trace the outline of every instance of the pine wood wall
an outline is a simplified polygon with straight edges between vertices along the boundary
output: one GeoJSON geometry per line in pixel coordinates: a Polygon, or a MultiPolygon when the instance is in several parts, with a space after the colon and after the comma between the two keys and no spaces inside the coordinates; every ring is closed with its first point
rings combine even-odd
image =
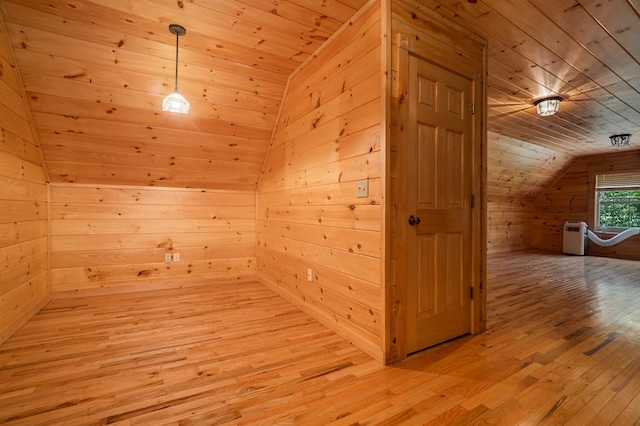
{"type": "Polygon", "coordinates": [[[51,184],[51,257],[53,297],[134,291],[208,283],[214,284],[219,281],[239,281],[255,278],[255,192],[247,192],[141,187],[116,187],[73,184],[51,184]],[[164,257],[166,253],[180,253],[180,261],[165,264],[164,257]]]}
{"type": "MultiPolygon", "coordinates": [[[[594,199],[589,184],[589,170],[593,173],[609,171],[640,170],[640,150],[585,157],[580,159],[536,200],[532,207],[531,232],[531,240],[533,248],[558,252],[562,252],[563,234],[563,226],[566,221],[583,221],[587,223],[590,229],[594,229],[593,216],[594,199]]],[[[589,241],[589,255],[595,255],[640,260],[640,236],[634,236],[619,244],[608,248],[600,247],[589,241]]],[[[610,238],[612,235],[601,235],[602,238],[610,238]]]]}
{"type": "Polygon", "coordinates": [[[530,249],[529,237],[530,231],[530,218],[531,206],[523,203],[516,201],[511,203],[488,202],[487,211],[488,232],[487,251],[488,255],[499,253],[530,249]]]}
{"type": "Polygon", "coordinates": [[[326,43],[313,60],[306,62],[290,79],[272,145],[267,155],[258,191],[258,277],[265,284],[297,306],[356,344],[375,358],[381,360],[381,333],[383,322],[381,315],[381,248],[382,198],[380,137],[381,109],[381,30],[379,2],[373,2],[364,8],[333,38],[326,43]],[[358,180],[368,180],[370,194],[363,199],[355,195],[358,180]],[[312,282],[307,279],[308,269],[312,269],[312,282]]]}
{"type": "Polygon", "coordinates": [[[14,70],[14,63],[7,38],[3,18],[0,13],[2,35],[0,39],[0,206],[0,293],[0,345],[27,321],[49,300],[50,294],[48,283],[48,255],[47,198],[46,173],[42,166],[40,149],[35,143],[31,125],[31,117],[23,99],[23,90],[17,74],[14,70]]]}
{"type": "Polygon", "coordinates": [[[571,157],[565,153],[528,142],[488,132],[487,192],[488,206],[487,212],[488,220],[488,232],[487,253],[492,254],[527,249],[531,247],[530,236],[532,231],[530,217],[533,203],[547,188],[572,162],[571,157]]]}

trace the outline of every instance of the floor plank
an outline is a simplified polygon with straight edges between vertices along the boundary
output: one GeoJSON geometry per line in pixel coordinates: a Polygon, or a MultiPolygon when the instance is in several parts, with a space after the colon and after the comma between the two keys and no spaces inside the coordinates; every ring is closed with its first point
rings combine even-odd
{"type": "Polygon", "coordinates": [[[453,424],[524,424],[627,425],[640,423],[640,269],[637,262],[591,257],[567,256],[538,252],[492,255],[489,262],[488,299],[488,331],[478,336],[465,336],[414,355],[395,365],[384,367],[256,282],[52,301],[26,325],[0,347],[0,423],[13,425],[102,424],[126,425],[301,424],[453,424]]]}

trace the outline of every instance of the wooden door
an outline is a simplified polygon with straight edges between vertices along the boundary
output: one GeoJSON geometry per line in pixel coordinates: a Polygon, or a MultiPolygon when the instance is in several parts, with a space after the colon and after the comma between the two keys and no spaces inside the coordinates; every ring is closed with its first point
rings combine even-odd
{"type": "Polygon", "coordinates": [[[470,332],[470,294],[472,282],[471,239],[472,153],[472,81],[426,61],[411,56],[409,60],[409,139],[407,148],[407,209],[410,215],[405,224],[409,228],[407,234],[407,353],[413,352],[470,332]]]}

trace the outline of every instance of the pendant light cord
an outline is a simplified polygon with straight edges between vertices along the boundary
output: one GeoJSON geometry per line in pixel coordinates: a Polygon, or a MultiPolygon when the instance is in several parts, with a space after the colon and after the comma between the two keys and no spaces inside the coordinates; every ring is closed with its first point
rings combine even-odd
{"type": "Polygon", "coordinates": [[[179,34],[180,33],[176,32],[176,51],[175,70],[175,83],[174,88],[177,89],[178,83],[178,48],[179,38],[179,34]]]}

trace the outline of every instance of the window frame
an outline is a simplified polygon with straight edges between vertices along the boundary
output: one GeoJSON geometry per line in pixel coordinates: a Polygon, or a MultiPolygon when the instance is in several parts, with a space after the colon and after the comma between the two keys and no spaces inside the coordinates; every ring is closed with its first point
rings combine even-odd
{"type": "Polygon", "coordinates": [[[640,190],[640,170],[623,170],[612,172],[601,171],[597,172],[590,168],[589,173],[590,197],[593,197],[592,202],[588,205],[594,209],[588,216],[593,219],[592,223],[594,231],[605,233],[619,233],[633,227],[622,227],[600,226],[600,199],[599,192],[605,192],[632,191],[640,190]],[[617,188],[611,187],[605,187],[603,190],[598,184],[598,176],[609,175],[617,175],[615,174],[637,175],[637,183],[630,186],[621,186],[617,188]]]}

